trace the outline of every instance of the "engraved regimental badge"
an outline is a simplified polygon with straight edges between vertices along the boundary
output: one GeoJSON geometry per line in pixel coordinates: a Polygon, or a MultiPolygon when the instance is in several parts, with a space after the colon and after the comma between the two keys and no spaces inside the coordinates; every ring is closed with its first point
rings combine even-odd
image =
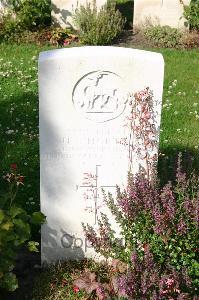
{"type": "Polygon", "coordinates": [[[83,76],[76,84],[73,90],[73,103],[76,109],[79,113],[83,113],[86,118],[95,122],[104,122],[112,120],[116,118],[121,115],[125,108],[127,102],[127,98],[123,90],[123,83],[121,77],[114,73],[109,71],[94,71],[83,76]]]}

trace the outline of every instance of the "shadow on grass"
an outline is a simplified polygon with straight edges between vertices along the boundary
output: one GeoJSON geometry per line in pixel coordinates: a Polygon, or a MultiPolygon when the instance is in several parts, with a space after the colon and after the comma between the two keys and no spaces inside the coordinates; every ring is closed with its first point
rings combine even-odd
{"type": "Polygon", "coordinates": [[[182,153],[182,171],[186,173],[188,177],[193,172],[194,172],[199,175],[199,154],[197,150],[182,147],[179,145],[173,146],[175,147],[160,148],[160,153],[162,153],[163,154],[159,156],[158,165],[158,175],[161,184],[165,184],[169,181],[171,181],[175,180],[177,167],[178,157],[179,153],[182,153]]]}
{"type": "MultiPolygon", "coordinates": [[[[38,120],[37,116],[38,112],[35,110],[38,105],[38,96],[32,93],[17,94],[8,100],[1,101],[0,106],[0,121],[1,125],[0,130],[0,151],[1,155],[0,166],[1,174],[10,171],[10,164],[15,163],[17,164],[17,172],[25,177],[24,186],[20,185],[16,198],[16,202],[30,213],[34,211],[38,211],[40,209],[39,200],[40,189],[39,188],[39,153],[38,130],[38,120]],[[16,107],[11,114],[11,110],[11,103],[15,103],[12,107],[16,107]],[[27,100],[29,103],[27,106],[27,100]]],[[[4,194],[8,189],[8,183],[1,178],[0,183],[0,194],[4,194]]]]}

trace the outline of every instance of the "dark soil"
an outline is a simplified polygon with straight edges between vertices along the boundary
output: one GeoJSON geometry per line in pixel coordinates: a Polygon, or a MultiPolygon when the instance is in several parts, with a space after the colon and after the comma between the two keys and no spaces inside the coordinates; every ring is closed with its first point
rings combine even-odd
{"type": "Polygon", "coordinates": [[[119,39],[118,38],[114,45],[121,46],[121,47],[138,48],[136,49],[143,48],[141,49],[152,46],[152,44],[150,45],[148,40],[146,39],[141,31],[137,31],[130,29],[132,30],[125,30],[122,34],[119,39]]]}

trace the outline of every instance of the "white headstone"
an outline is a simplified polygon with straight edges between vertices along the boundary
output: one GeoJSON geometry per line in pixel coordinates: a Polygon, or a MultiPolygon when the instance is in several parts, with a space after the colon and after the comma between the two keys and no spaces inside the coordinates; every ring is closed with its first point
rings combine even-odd
{"type": "Polygon", "coordinates": [[[182,0],[184,1],[176,0],[134,0],[134,26],[140,26],[149,24],[156,25],[167,25],[171,27],[178,28],[185,28],[184,24],[186,20],[183,17],[184,5],[189,5],[191,0],[182,0]]]}
{"type": "MultiPolygon", "coordinates": [[[[53,24],[61,26],[63,28],[74,28],[75,26],[74,22],[73,21],[73,15],[75,12],[76,8],[80,8],[80,5],[85,5],[90,2],[91,3],[93,3],[93,1],[81,0],[51,0],[52,12],[51,12],[53,23],[53,24]]],[[[106,4],[106,0],[96,0],[96,5],[98,9],[105,4],[106,4]]]]}
{"type": "MultiPolygon", "coordinates": [[[[125,187],[129,163],[128,150],[122,145],[122,141],[129,129],[126,128],[127,119],[131,111],[131,107],[128,101],[128,94],[150,87],[154,94],[154,125],[158,129],[160,122],[161,105],[163,84],[164,61],[161,54],[139,50],[115,47],[79,47],[41,52],[39,62],[40,129],[41,206],[41,210],[47,217],[47,222],[42,228],[42,262],[54,262],[58,260],[74,259],[92,256],[92,250],[88,248],[82,230],[82,222],[95,226],[100,210],[104,211],[103,200],[101,188],[114,194],[116,184],[125,187]]],[[[133,158],[133,172],[137,172],[140,165],[145,164],[139,156],[133,158]]],[[[156,155],[158,148],[157,143],[153,150],[156,155]]],[[[158,142],[158,135],[155,141],[158,142]]]]}

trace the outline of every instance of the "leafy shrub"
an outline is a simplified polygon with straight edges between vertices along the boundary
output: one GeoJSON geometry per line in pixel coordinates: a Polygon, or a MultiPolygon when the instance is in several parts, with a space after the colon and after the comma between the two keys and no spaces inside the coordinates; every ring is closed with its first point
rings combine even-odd
{"type": "Polygon", "coordinates": [[[187,22],[191,30],[199,30],[199,1],[197,0],[192,0],[189,6],[185,6],[184,9],[184,16],[187,20],[187,22]]]}
{"type": "Polygon", "coordinates": [[[34,30],[39,27],[45,27],[50,25],[51,23],[51,5],[49,0],[21,0],[15,1],[17,0],[12,0],[10,1],[13,7],[13,9],[20,24],[20,25],[23,29],[30,30],[34,30]]]}
{"type": "Polygon", "coordinates": [[[0,16],[0,41],[6,41],[10,39],[12,40],[13,35],[22,31],[20,24],[13,15],[13,13],[9,11],[9,12],[5,14],[0,16]]]}
{"type": "Polygon", "coordinates": [[[170,26],[162,26],[159,25],[155,26],[151,26],[145,29],[144,32],[145,37],[151,41],[155,46],[169,48],[176,48],[182,45],[182,38],[183,34],[178,29],[169,27],[170,26]]]}
{"type": "Polygon", "coordinates": [[[19,1],[9,0],[12,8],[0,16],[0,41],[6,41],[10,40],[17,39],[17,35],[21,36],[24,31],[35,31],[50,25],[51,21],[51,15],[50,0],[17,0],[19,1]]]}
{"type": "Polygon", "coordinates": [[[81,41],[86,44],[95,45],[103,45],[110,44],[113,40],[115,38],[120,34],[124,26],[124,21],[121,14],[118,10],[115,10],[115,6],[113,5],[108,6],[106,5],[100,8],[99,12],[95,3],[91,4],[86,3],[86,6],[80,6],[80,8],[75,11],[74,21],[79,30],[79,36],[81,41]]]}
{"type": "Polygon", "coordinates": [[[39,212],[35,212],[30,215],[23,209],[15,204],[15,200],[18,190],[24,181],[24,177],[16,173],[16,165],[12,163],[10,173],[7,173],[4,177],[8,184],[8,191],[3,193],[0,197],[0,287],[6,289],[10,291],[14,291],[18,286],[18,282],[16,276],[13,271],[16,257],[18,251],[22,246],[27,245],[30,251],[37,251],[38,242],[30,241],[31,235],[31,224],[39,225],[44,222],[45,219],[43,214],[39,212]]]}

